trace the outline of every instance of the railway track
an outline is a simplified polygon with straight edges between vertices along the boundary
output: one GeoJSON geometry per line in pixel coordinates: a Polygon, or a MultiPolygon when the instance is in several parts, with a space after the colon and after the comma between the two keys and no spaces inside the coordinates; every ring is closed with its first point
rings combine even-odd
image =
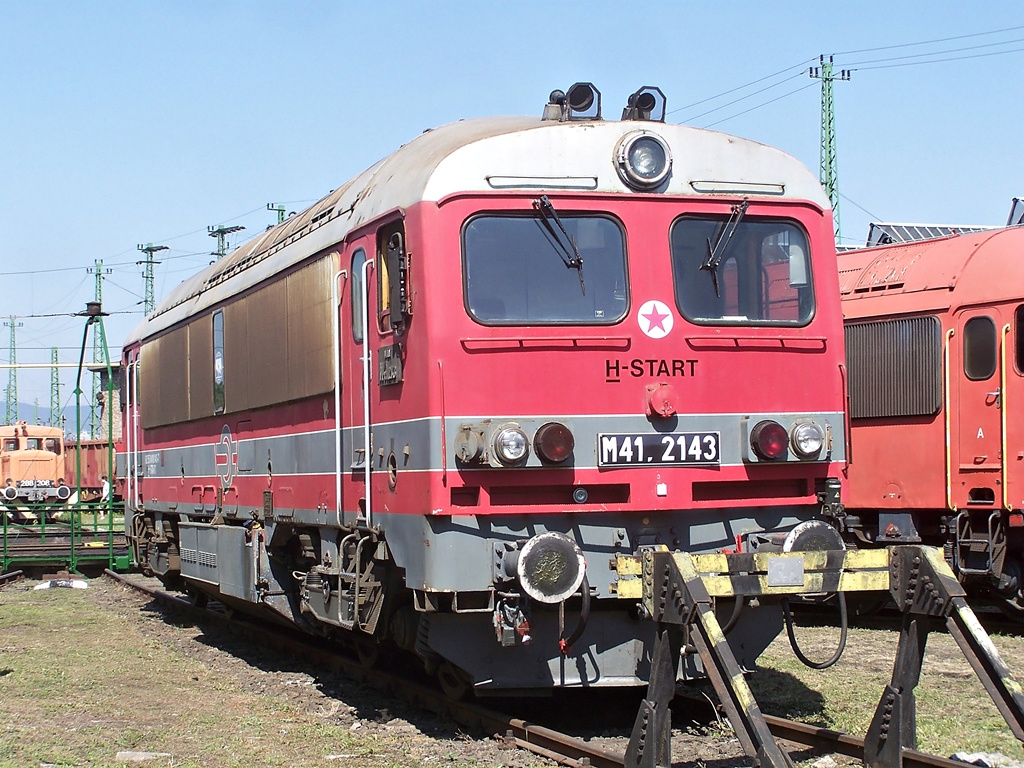
{"type": "MultiPolygon", "coordinates": [[[[309,660],[314,665],[340,674],[406,701],[412,706],[450,717],[462,726],[490,733],[505,746],[524,749],[562,765],[601,768],[624,768],[624,750],[590,742],[542,725],[476,703],[456,702],[449,700],[436,688],[384,670],[366,667],[357,660],[343,654],[337,646],[326,647],[315,638],[280,627],[262,625],[215,609],[214,604],[202,609],[185,598],[140,583],[127,576],[108,570],[104,574],[116,582],[143,593],[171,611],[209,622],[240,628],[248,635],[309,660]]],[[[848,734],[767,715],[766,720],[773,735],[786,747],[810,749],[863,761],[865,740],[848,734]]],[[[907,768],[963,768],[964,764],[950,759],[913,750],[903,752],[903,765],[907,768]]]]}

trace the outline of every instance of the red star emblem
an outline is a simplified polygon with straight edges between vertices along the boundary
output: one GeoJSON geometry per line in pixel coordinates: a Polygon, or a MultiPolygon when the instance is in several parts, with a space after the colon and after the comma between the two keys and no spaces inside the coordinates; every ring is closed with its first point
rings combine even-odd
{"type": "Polygon", "coordinates": [[[660,330],[665,331],[664,322],[670,315],[660,313],[655,305],[649,314],[641,315],[648,320],[650,330],[657,328],[660,330]]]}

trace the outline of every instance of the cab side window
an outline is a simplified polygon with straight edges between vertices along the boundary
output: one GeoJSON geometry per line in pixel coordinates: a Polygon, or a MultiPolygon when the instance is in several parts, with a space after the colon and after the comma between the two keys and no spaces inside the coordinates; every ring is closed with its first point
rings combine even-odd
{"type": "Polygon", "coordinates": [[[225,410],[225,380],[224,357],[224,314],[221,309],[213,314],[213,347],[213,400],[215,414],[222,414],[225,410]]]}
{"type": "Polygon", "coordinates": [[[1024,374],[1024,305],[1019,305],[1014,314],[1014,356],[1016,369],[1018,373],[1024,374]]]}
{"type": "Polygon", "coordinates": [[[964,326],[964,372],[968,379],[976,381],[985,380],[989,378],[995,373],[997,360],[997,340],[995,323],[990,317],[984,316],[970,318],[964,326]]]}
{"type": "Polygon", "coordinates": [[[360,247],[354,253],[352,257],[350,287],[351,285],[351,320],[353,340],[357,343],[363,342],[364,330],[365,308],[363,304],[363,268],[366,261],[366,252],[360,247]]]}
{"type": "Polygon", "coordinates": [[[406,249],[404,223],[399,221],[382,227],[377,234],[377,249],[376,266],[379,315],[378,320],[379,329],[382,333],[391,332],[402,334],[412,312],[409,284],[410,266],[410,255],[406,249]]]}

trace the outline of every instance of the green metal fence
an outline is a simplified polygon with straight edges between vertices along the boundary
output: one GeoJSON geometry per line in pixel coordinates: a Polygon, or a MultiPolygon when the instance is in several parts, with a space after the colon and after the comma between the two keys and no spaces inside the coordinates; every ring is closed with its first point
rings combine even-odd
{"type": "MultiPolygon", "coordinates": [[[[133,564],[125,533],[123,505],[115,500],[113,490],[116,483],[115,471],[112,397],[115,387],[102,319],[104,315],[99,302],[88,302],[86,310],[78,315],[86,319],[76,381],[75,435],[81,436],[81,380],[89,329],[95,324],[95,340],[102,351],[106,374],[106,428],[107,454],[111,491],[106,498],[90,502],[21,505],[17,504],[0,505],[0,532],[2,536],[2,558],[0,572],[5,572],[16,566],[62,566],[75,573],[85,566],[102,566],[115,570],[128,570],[133,564]]],[[[81,449],[76,452],[76,493],[72,498],[81,500],[81,449]]]]}

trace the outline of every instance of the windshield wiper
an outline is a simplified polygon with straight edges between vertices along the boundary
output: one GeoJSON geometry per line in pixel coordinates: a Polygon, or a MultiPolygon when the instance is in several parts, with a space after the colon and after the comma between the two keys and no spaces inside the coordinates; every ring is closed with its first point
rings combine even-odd
{"type": "Polygon", "coordinates": [[[574,238],[569,235],[548,197],[545,195],[533,201],[533,206],[539,213],[543,224],[555,247],[556,252],[566,267],[577,271],[582,293],[585,295],[585,286],[583,272],[583,260],[574,238]]]}
{"type": "Polygon", "coordinates": [[[710,271],[716,297],[720,299],[720,293],[717,270],[724,257],[729,244],[744,216],[749,204],[748,200],[744,199],[740,204],[732,206],[730,216],[718,233],[713,244],[711,238],[707,239],[708,256],[700,266],[700,270],[710,271]]]}

